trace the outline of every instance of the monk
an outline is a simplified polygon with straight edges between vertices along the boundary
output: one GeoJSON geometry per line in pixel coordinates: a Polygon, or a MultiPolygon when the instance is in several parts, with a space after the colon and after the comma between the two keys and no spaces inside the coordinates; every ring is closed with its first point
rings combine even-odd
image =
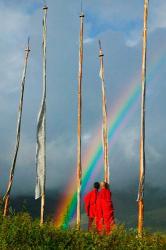
{"type": "Polygon", "coordinates": [[[111,230],[115,224],[114,215],[114,210],[111,196],[111,192],[109,188],[109,184],[105,182],[101,182],[100,185],[101,190],[100,191],[98,194],[97,200],[97,204],[96,209],[97,207],[96,220],[97,230],[99,234],[106,233],[106,234],[110,234],[111,230]]]}
{"type": "Polygon", "coordinates": [[[85,208],[86,213],[88,217],[88,231],[91,231],[92,229],[93,223],[95,222],[96,218],[96,203],[97,199],[98,191],[100,187],[100,185],[97,181],[96,183],[95,181],[93,189],[88,193],[86,194],[84,198],[85,208]]]}

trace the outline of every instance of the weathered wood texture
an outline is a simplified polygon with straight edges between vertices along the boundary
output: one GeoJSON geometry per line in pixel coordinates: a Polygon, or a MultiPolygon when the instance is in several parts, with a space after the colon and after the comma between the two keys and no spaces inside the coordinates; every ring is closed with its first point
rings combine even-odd
{"type": "Polygon", "coordinates": [[[147,47],[147,29],[148,13],[148,9],[149,1],[148,0],[144,0],[144,20],[143,39],[143,43],[142,62],[142,83],[141,106],[141,121],[140,140],[140,165],[139,182],[138,201],[138,233],[142,235],[143,230],[144,218],[144,192],[145,172],[145,114],[146,94],[146,67],[147,47]]]}
{"type": "Polygon", "coordinates": [[[82,118],[82,84],[83,66],[83,40],[84,22],[84,15],[85,14],[81,13],[80,18],[80,37],[79,56],[79,63],[78,82],[78,119],[77,138],[77,227],[80,228],[81,218],[81,189],[82,171],[82,164],[81,145],[81,136],[82,118]]]}

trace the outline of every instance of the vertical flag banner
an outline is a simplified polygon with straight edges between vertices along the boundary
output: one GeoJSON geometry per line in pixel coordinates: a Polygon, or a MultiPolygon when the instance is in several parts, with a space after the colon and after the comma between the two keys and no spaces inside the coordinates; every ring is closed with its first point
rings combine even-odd
{"type": "Polygon", "coordinates": [[[45,195],[46,172],[46,79],[46,50],[47,30],[47,12],[48,8],[46,5],[43,9],[44,13],[43,22],[43,51],[43,94],[42,98],[41,105],[38,117],[37,130],[37,138],[36,159],[36,172],[37,176],[35,194],[35,199],[37,199],[41,197],[41,224],[43,224],[44,216],[45,195]]]}
{"type": "Polygon", "coordinates": [[[104,178],[107,183],[109,183],[109,158],[108,153],[109,155],[108,148],[108,135],[107,118],[107,114],[106,97],[105,81],[104,78],[104,63],[103,59],[104,55],[101,47],[101,43],[99,40],[100,54],[99,52],[100,64],[100,75],[99,73],[102,83],[102,111],[103,115],[102,130],[103,149],[104,153],[104,178]]]}

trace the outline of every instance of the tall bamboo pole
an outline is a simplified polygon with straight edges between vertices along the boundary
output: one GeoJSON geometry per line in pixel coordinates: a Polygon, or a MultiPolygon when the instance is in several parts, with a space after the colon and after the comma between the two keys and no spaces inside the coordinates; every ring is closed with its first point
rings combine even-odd
{"type": "Polygon", "coordinates": [[[100,65],[100,75],[102,83],[102,111],[103,115],[102,128],[102,136],[103,142],[104,160],[104,176],[105,182],[109,183],[109,165],[108,148],[108,135],[107,118],[107,114],[106,97],[105,81],[104,76],[104,59],[103,61],[104,56],[101,45],[101,43],[99,40],[99,49],[100,49],[99,53],[100,65]]]}
{"type": "Polygon", "coordinates": [[[144,217],[144,192],[145,172],[145,115],[146,95],[146,71],[147,45],[147,28],[148,14],[148,10],[149,0],[144,0],[144,22],[143,39],[143,43],[142,62],[142,86],[141,105],[141,122],[140,141],[140,165],[139,182],[138,201],[138,232],[141,236],[143,231],[144,217]]]}
{"type": "MultiPolygon", "coordinates": [[[[47,15],[48,7],[45,5],[43,8],[44,13],[43,26],[43,89],[44,93],[46,94],[46,83],[47,79],[46,70],[47,63],[46,58],[47,34],[47,15]]],[[[41,210],[40,225],[43,225],[44,221],[45,203],[45,180],[46,176],[44,176],[44,186],[43,191],[41,197],[41,210]]],[[[44,118],[44,150],[45,160],[44,158],[45,165],[46,167],[46,121],[44,118]]],[[[46,113],[46,102],[45,104],[45,108],[44,109],[46,113]]]]}
{"type": "Polygon", "coordinates": [[[18,118],[17,125],[16,138],[16,142],[14,155],[10,172],[9,176],[9,180],[6,193],[4,197],[4,211],[3,215],[6,216],[8,212],[10,195],[11,190],[13,183],[14,175],[16,164],[17,158],[20,142],[20,136],[22,119],[23,103],[24,97],[24,93],[26,76],[28,61],[30,51],[29,42],[29,38],[28,40],[28,44],[26,49],[25,50],[25,55],[23,73],[21,83],[21,93],[19,105],[18,118]]]}
{"type": "Polygon", "coordinates": [[[78,119],[77,138],[77,225],[78,229],[80,228],[81,218],[81,190],[82,172],[82,166],[81,147],[81,133],[82,115],[82,83],[83,65],[83,40],[84,20],[84,16],[83,12],[81,12],[80,17],[80,38],[79,57],[79,63],[78,82],[78,119]]]}

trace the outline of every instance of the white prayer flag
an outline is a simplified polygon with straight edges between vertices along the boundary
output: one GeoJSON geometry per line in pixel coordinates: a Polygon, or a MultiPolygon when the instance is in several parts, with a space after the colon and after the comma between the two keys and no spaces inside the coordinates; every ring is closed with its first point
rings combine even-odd
{"type": "Polygon", "coordinates": [[[36,160],[36,167],[37,175],[35,195],[35,199],[37,199],[41,197],[45,192],[45,187],[46,169],[46,162],[45,143],[46,145],[45,138],[45,131],[46,109],[46,96],[44,92],[41,109],[39,113],[37,131],[37,141],[36,160]]]}
{"type": "Polygon", "coordinates": [[[45,13],[43,21],[43,94],[40,111],[39,110],[37,129],[37,139],[36,158],[36,172],[37,176],[35,194],[35,199],[37,199],[41,197],[41,196],[45,194],[46,171],[46,40],[47,28],[46,23],[47,13],[47,9],[45,9],[45,13]]]}

